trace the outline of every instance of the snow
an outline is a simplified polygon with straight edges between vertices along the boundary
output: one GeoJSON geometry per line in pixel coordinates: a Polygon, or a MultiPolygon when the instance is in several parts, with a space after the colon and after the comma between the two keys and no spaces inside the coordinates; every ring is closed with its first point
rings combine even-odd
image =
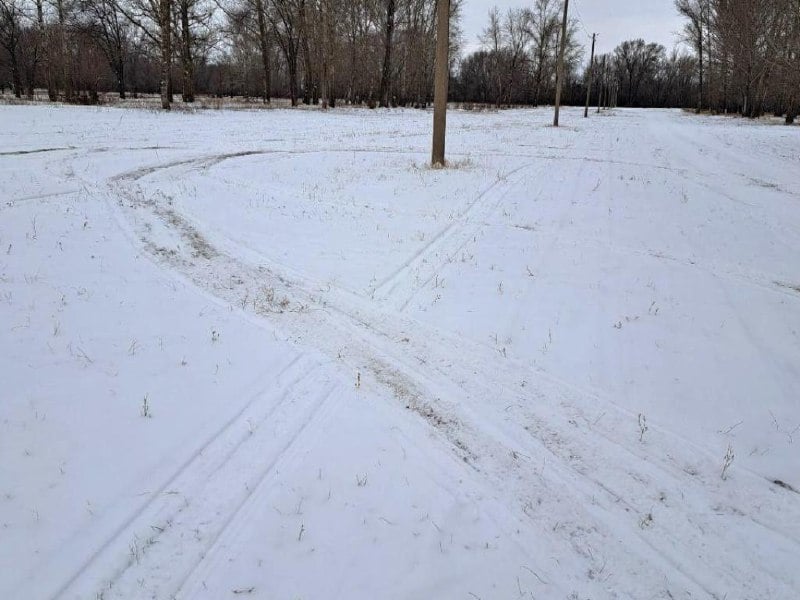
{"type": "Polygon", "coordinates": [[[672,111],[617,110],[584,120],[579,110],[566,110],[562,128],[549,127],[550,111],[450,112],[447,170],[427,168],[431,114],[419,111],[208,111],[177,113],[54,106],[4,106],[0,116],[0,598],[706,598],[795,599],[800,593],[800,184],[795,174],[800,152],[797,129],[672,111]],[[721,476],[729,448],[735,458],[721,476]]]}

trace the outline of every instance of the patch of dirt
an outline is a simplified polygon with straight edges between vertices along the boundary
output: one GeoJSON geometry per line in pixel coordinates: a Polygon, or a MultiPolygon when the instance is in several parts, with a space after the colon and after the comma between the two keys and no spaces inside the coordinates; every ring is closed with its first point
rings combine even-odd
{"type": "Polygon", "coordinates": [[[370,365],[370,369],[378,382],[392,390],[395,397],[402,401],[407,409],[416,413],[428,422],[432,426],[446,435],[448,440],[454,445],[462,459],[467,463],[476,460],[477,456],[456,434],[461,428],[460,422],[454,417],[442,414],[432,403],[426,400],[411,381],[405,376],[382,361],[374,360],[370,365]]]}
{"type": "Polygon", "coordinates": [[[800,284],[794,284],[786,282],[776,281],[775,280],[774,284],[780,287],[800,294],[800,284]]]}
{"type": "Polygon", "coordinates": [[[787,490],[791,492],[798,493],[800,494],[800,491],[799,491],[789,484],[779,479],[775,479],[770,482],[777,486],[787,490]]]}
{"type": "Polygon", "coordinates": [[[217,256],[217,252],[214,248],[200,233],[197,229],[171,207],[160,206],[156,203],[155,208],[156,214],[164,220],[188,242],[192,249],[192,256],[195,258],[202,258],[209,260],[217,256]]]}

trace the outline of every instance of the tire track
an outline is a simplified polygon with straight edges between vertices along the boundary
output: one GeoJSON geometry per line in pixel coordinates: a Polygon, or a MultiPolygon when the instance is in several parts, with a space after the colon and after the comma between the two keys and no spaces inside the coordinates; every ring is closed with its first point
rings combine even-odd
{"type": "Polygon", "coordinates": [[[312,423],[318,422],[323,414],[329,417],[333,413],[336,384],[330,385],[321,396],[316,388],[319,382],[309,374],[299,377],[279,404],[270,411],[236,448],[232,449],[225,462],[204,481],[187,505],[172,517],[165,528],[149,539],[147,547],[142,549],[141,555],[130,560],[125,569],[108,582],[106,589],[117,597],[128,598],[133,594],[145,593],[151,597],[174,597],[187,578],[199,568],[208,552],[227,531],[244,508],[257,501],[259,493],[268,487],[269,476],[275,472],[275,468],[290,455],[293,447],[312,423]]]}
{"type": "MultiPolygon", "coordinates": [[[[264,375],[255,382],[256,390],[242,408],[233,415],[220,427],[214,430],[148,497],[141,505],[122,522],[116,525],[109,536],[95,547],[91,555],[83,561],[70,578],[64,582],[50,595],[54,597],[63,597],[74,593],[75,589],[87,591],[87,583],[83,580],[90,570],[122,573],[130,561],[123,566],[113,566],[118,556],[124,556],[124,548],[137,538],[150,539],[143,532],[151,532],[152,526],[166,530],[166,525],[181,509],[181,498],[191,497],[192,482],[200,483],[218,471],[235,453],[237,448],[245,441],[248,429],[245,422],[247,414],[258,409],[259,402],[263,400],[271,384],[264,381],[264,375]],[[183,487],[185,491],[179,494],[174,493],[174,489],[183,487]]],[[[275,383],[290,377],[290,381],[283,385],[277,395],[278,401],[271,409],[276,410],[289,392],[305,375],[307,359],[302,354],[293,358],[274,378],[275,383]]],[[[106,531],[110,528],[99,528],[106,531]]],[[[62,554],[68,554],[62,549],[62,554]]]]}
{"type": "Polygon", "coordinates": [[[295,449],[301,439],[306,438],[317,439],[324,431],[324,427],[335,414],[336,408],[341,399],[336,388],[332,387],[316,402],[314,407],[302,424],[285,442],[278,453],[263,467],[250,491],[227,517],[222,525],[205,545],[200,557],[191,570],[181,577],[177,585],[171,592],[171,598],[195,598],[197,594],[194,589],[202,585],[203,574],[208,572],[225,559],[216,551],[221,547],[231,543],[238,539],[254,520],[257,513],[263,510],[262,498],[269,490],[269,477],[296,458],[295,449]]]}
{"type": "MultiPolygon", "coordinates": [[[[511,487],[520,500],[543,480],[548,490],[548,523],[571,523],[563,535],[578,554],[586,557],[590,569],[600,569],[604,560],[612,561],[619,573],[617,584],[623,588],[647,572],[654,581],[667,572],[682,580],[682,590],[709,595],[722,585],[729,589],[758,583],[739,581],[739,573],[706,553],[707,570],[699,573],[693,563],[682,562],[680,552],[686,552],[685,539],[694,536],[652,538],[642,535],[637,505],[629,501],[625,510],[617,506],[624,495],[640,493],[642,489],[616,491],[590,472],[620,458],[613,445],[588,446],[570,423],[572,397],[561,388],[540,386],[541,396],[532,404],[529,392],[517,399],[520,406],[537,405],[539,412],[486,410],[486,399],[495,396],[494,390],[508,389],[522,376],[538,377],[526,368],[477,351],[474,364],[469,362],[470,351],[462,355],[460,368],[453,365],[451,348],[459,347],[459,342],[397,315],[389,315],[333,289],[324,299],[309,282],[288,280],[264,267],[251,267],[235,258],[235,244],[230,243],[207,262],[178,261],[171,264],[197,284],[233,305],[240,290],[229,284],[230,278],[273,286],[273,292],[283,294],[297,310],[271,311],[271,318],[283,324],[292,335],[334,356],[338,350],[335,340],[348,339],[346,364],[369,371],[378,385],[390,388],[395,396],[442,433],[464,459],[480,471],[491,486],[511,487]],[[530,431],[524,430],[525,423],[553,421],[562,425],[530,431]],[[535,473],[549,457],[547,476],[535,473]],[[413,363],[411,351],[426,357],[418,363],[413,363]],[[629,556],[632,546],[637,557],[632,567],[629,556]],[[583,466],[570,463],[587,455],[583,466]],[[582,501],[575,503],[575,490],[579,490],[582,501]],[[676,564],[684,565],[674,574],[676,564]],[[710,570],[719,580],[708,576],[710,570]]],[[[622,467],[630,471],[658,469],[658,477],[673,482],[672,488],[692,487],[691,480],[663,469],[653,452],[642,456],[630,452],[622,467]]],[[[692,449],[681,450],[681,443],[666,434],[655,451],[690,458],[692,449]]],[[[607,404],[609,426],[616,431],[626,430],[624,413],[607,404]]],[[[732,491],[707,489],[707,478],[693,487],[702,494],[723,499],[732,491]]],[[[777,502],[760,494],[761,510],[773,517],[781,514],[777,502]]],[[[692,515],[679,510],[674,515],[693,528],[692,515]]],[[[707,458],[702,467],[716,472],[707,458]]],[[[725,527],[714,532],[726,540],[725,527]]],[[[709,515],[709,510],[701,506],[701,514],[709,515]]]]}
{"type": "MultiPolygon", "coordinates": [[[[452,444],[457,454],[479,471],[488,485],[511,488],[520,502],[542,483],[548,489],[547,517],[531,517],[549,528],[568,523],[560,537],[587,561],[587,569],[602,570],[604,561],[612,564],[620,579],[615,583],[624,589],[630,576],[639,581],[645,572],[653,582],[668,573],[681,584],[671,589],[712,596],[720,585],[708,572],[727,582],[737,581],[738,575],[714,557],[706,556],[708,571],[701,572],[680,558],[686,537],[645,537],[640,530],[640,510],[620,508],[619,501],[636,487],[618,492],[591,475],[590,467],[578,468],[571,462],[595,451],[598,466],[616,461],[619,455],[609,446],[589,447],[568,425],[529,432],[523,426],[535,419],[569,423],[569,402],[563,390],[550,389],[535,402],[541,412],[500,411],[488,412],[480,408],[496,389],[508,389],[527,369],[504,368],[496,356],[478,364],[462,365],[467,368],[454,370],[447,348],[459,347],[457,343],[419,342],[432,334],[429,328],[416,327],[411,320],[376,312],[370,305],[347,304],[336,290],[322,301],[305,282],[289,281],[267,269],[250,267],[233,258],[234,246],[216,250],[214,259],[197,263],[190,260],[171,263],[197,284],[233,304],[238,290],[229,284],[232,274],[239,281],[260,281],[294,301],[297,311],[273,311],[270,316],[284,325],[294,336],[334,356],[338,349],[331,340],[348,339],[346,362],[353,368],[363,368],[380,387],[388,387],[396,398],[426,420],[452,444]],[[408,350],[393,341],[413,330],[416,344],[410,347],[427,358],[422,364],[414,364],[408,350]],[[468,371],[481,374],[480,381],[468,375],[459,383],[452,378],[468,371]],[[554,411],[553,399],[561,398],[561,406],[554,411]],[[546,477],[539,469],[544,462],[548,465],[546,477]],[[576,490],[583,500],[576,503],[576,490]],[[630,553],[638,557],[632,564],[630,553]]],[[[657,460],[629,454],[622,469],[662,469],[657,460]],[[636,466],[652,461],[655,467],[636,466]]],[[[692,485],[666,470],[658,474],[674,488],[692,485]]],[[[623,414],[608,419],[617,430],[624,430],[623,414]]],[[[683,454],[668,438],[660,447],[683,454]]],[[[688,522],[691,532],[691,515],[678,511],[676,517],[688,522]]],[[[531,405],[529,396],[518,397],[519,406],[531,405]]],[[[701,481],[696,489],[709,493],[701,481]]],[[[714,531],[725,538],[725,528],[714,531]]]]}
{"type": "Polygon", "coordinates": [[[379,301],[388,304],[400,313],[404,310],[419,290],[427,285],[446,262],[465,246],[468,242],[481,228],[484,222],[493,212],[516,182],[515,176],[521,171],[534,165],[536,163],[526,163],[513,169],[493,183],[482,192],[450,223],[442,229],[427,243],[370,291],[370,296],[379,301]]]}

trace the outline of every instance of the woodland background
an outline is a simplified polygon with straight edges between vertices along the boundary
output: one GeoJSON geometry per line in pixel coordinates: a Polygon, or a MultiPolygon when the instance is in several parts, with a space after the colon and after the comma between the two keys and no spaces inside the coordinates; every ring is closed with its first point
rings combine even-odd
{"type": "MultiPolygon", "coordinates": [[[[44,95],[52,101],[99,103],[160,92],[164,80],[166,100],[193,103],[198,95],[233,96],[267,104],[277,97],[297,104],[428,107],[433,95],[436,0],[0,0],[0,92],[24,99],[44,95]]],[[[594,57],[591,102],[606,102],[611,88],[619,105],[643,107],[690,107],[757,117],[768,112],[794,120],[800,101],[800,0],[677,0],[676,9],[685,17],[684,46],[671,49],[637,38],[635,31],[611,53],[594,57]]],[[[479,50],[464,54],[459,18],[464,0],[451,0],[450,101],[509,106],[553,103],[562,3],[557,0],[533,0],[507,12],[489,11],[479,50]]],[[[587,32],[573,19],[568,30],[563,102],[582,105],[590,72],[587,32]]]]}

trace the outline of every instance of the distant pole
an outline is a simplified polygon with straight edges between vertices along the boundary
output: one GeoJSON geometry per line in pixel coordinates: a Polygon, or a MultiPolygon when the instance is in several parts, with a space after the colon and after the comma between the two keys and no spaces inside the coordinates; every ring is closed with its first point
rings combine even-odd
{"type": "Polygon", "coordinates": [[[598,100],[597,113],[600,114],[602,106],[604,101],[605,87],[605,72],[606,58],[604,54],[600,74],[599,89],[598,100]]]}
{"type": "Polygon", "coordinates": [[[594,61],[594,57],[596,37],[596,32],[592,36],[592,41],[591,56],[589,68],[587,90],[584,118],[588,118],[589,107],[592,87],[593,81],[594,61]]]}
{"type": "Polygon", "coordinates": [[[559,127],[559,118],[561,98],[561,93],[564,76],[564,59],[566,47],[566,43],[568,20],[568,8],[569,0],[564,0],[564,9],[561,33],[560,45],[558,59],[556,81],[555,112],[553,126],[559,127]]]}
{"type": "Polygon", "coordinates": [[[445,167],[445,149],[446,115],[448,95],[449,75],[449,32],[450,0],[438,0],[437,13],[435,72],[434,103],[433,141],[432,146],[432,167],[445,167]]]}

